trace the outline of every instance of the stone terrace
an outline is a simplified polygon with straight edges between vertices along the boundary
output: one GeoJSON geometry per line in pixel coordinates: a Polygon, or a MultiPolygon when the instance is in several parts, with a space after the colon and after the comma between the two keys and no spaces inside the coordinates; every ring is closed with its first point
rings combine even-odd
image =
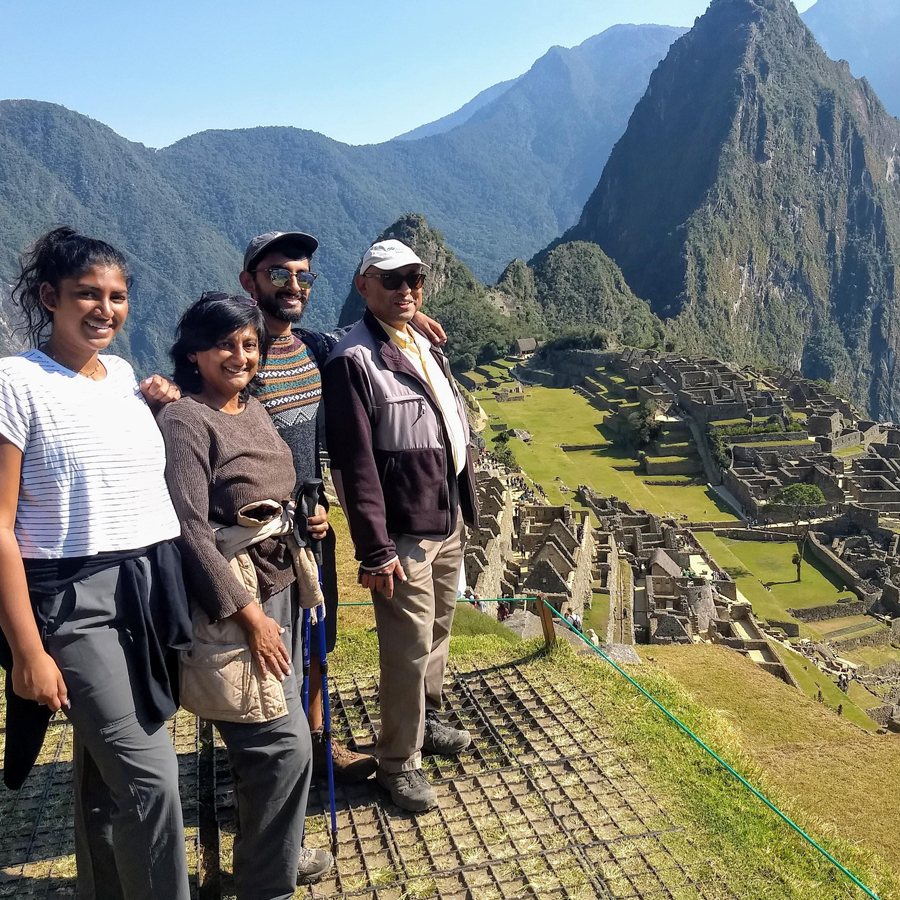
{"type": "Polygon", "coordinates": [[[789,684],[795,684],[753,617],[751,605],[738,591],[734,581],[711,559],[690,530],[682,527],[674,520],[661,518],[630,506],[614,497],[601,497],[585,486],[579,486],[578,497],[597,517],[597,576],[610,592],[611,613],[607,642],[623,641],[622,624],[628,622],[631,640],[624,638],[625,643],[661,644],[710,642],[723,644],[744,654],[789,684]],[[630,577],[623,577],[620,566],[624,561],[630,568],[630,577]]]}
{"type": "MultiPolygon", "coordinates": [[[[567,506],[559,507],[526,503],[516,500],[510,487],[511,480],[522,480],[499,466],[488,466],[478,471],[476,479],[481,508],[481,529],[469,537],[465,554],[466,584],[482,597],[498,598],[540,593],[561,612],[582,614],[591,594],[594,537],[587,513],[567,506]]],[[[496,615],[496,605],[488,606],[489,614],[496,615]]]]}

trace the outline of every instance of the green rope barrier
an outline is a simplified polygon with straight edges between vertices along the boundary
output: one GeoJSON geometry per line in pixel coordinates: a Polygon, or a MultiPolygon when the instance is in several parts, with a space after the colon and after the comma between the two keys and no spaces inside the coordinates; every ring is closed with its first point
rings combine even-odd
{"type": "Polygon", "coordinates": [[[552,613],[574,632],[593,650],[636,688],[685,733],[779,817],[792,828],[831,863],[849,878],[873,900],[881,899],[803,830],[717,754],[672,713],[658,701],[634,679],[630,676],[617,664],[598,648],[592,644],[589,638],[576,628],[551,604],[542,599],[543,603],[550,609],[552,613]]]}
{"type": "MultiPolygon", "coordinates": [[[[535,602],[537,597],[527,597],[481,598],[478,600],[473,600],[465,597],[457,599],[457,604],[485,602],[485,603],[514,602],[535,602]]],[[[373,605],[371,601],[366,601],[362,602],[338,602],[337,607],[367,607],[373,605]]]]}
{"type": "MultiPolygon", "coordinates": [[[[723,759],[615,662],[592,643],[589,638],[567,620],[558,610],[545,600],[540,600],[550,609],[551,613],[582,639],[586,645],[608,663],[676,725],[762,802],[873,900],[880,900],[880,898],[784,813],[723,759]]],[[[512,598],[481,598],[481,602],[535,602],[537,597],[514,597],[512,598]]],[[[371,602],[338,603],[338,607],[350,607],[373,606],[371,602]]],[[[470,598],[459,598],[456,603],[472,603],[470,598]]]]}

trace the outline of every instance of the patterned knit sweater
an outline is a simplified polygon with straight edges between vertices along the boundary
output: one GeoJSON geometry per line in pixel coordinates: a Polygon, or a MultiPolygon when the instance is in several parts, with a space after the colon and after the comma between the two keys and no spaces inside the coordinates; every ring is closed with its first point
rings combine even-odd
{"type": "Polygon", "coordinates": [[[317,415],[321,398],[321,375],[315,360],[306,344],[294,333],[288,336],[276,338],[270,348],[266,365],[258,371],[265,385],[258,398],[272,418],[275,427],[292,452],[298,485],[318,476],[317,449],[317,415]]]}

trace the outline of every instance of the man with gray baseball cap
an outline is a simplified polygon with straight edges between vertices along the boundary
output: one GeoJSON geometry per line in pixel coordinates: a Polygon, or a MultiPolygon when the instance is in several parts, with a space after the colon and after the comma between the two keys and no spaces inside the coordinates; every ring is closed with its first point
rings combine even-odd
{"type": "Polygon", "coordinates": [[[477,502],[465,407],[444,354],[420,332],[417,323],[428,267],[410,247],[394,239],[375,243],[366,251],[354,284],[366,302],[367,312],[330,354],[323,375],[326,427],[334,482],[348,520],[358,559],[360,584],[372,591],[380,654],[380,702],[381,728],[376,749],[378,760],[377,779],[400,808],[420,813],[436,806],[437,796],[422,771],[422,752],[456,754],[469,747],[470,734],[441,721],[442,688],[463,554],[464,523],[477,528],[477,502]]]}

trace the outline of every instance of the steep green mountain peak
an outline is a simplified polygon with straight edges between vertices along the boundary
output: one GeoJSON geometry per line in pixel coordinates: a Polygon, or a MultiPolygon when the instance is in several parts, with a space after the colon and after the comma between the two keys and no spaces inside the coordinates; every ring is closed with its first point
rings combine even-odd
{"type": "Polygon", "coordinates": [[[900,215],[900,123],[889,116],[867,82],[855,80],[846,64],[829,60],[789,0],[714,0],[692,30],[677,41],[654,73],[578,222],[563,239],[595,241],[618,263],[630,287],[671,323],[681,347],[742,361],[767,360],[803,367],[809,374],[838,382],[875,416],[900,417],[900,382],[897,374],[900,325],[895,287],[900,215]]]}
{"type": "MultiPolygon", "coordinates": [[[[544,327],[540,311],[533,299],[517,299],[512,303],[510,295],[498,289],[486,288],[448,246],[442,233],[429,226],[424,216],[408,212],[377,236],[376,240],[398,239],[409,245],[430,268],[424,291],[423,310],[442,323],[448,334],[447,352],[451,362],[459,371],[465,371],[479,362],[497,358],[507,352],[513,339],[518,337],[542,335],[544,327]]],[[[340,325],[349,325],[358,320],[364,310],[364,301],[352,286],[341,313],[340,325]]]]}

